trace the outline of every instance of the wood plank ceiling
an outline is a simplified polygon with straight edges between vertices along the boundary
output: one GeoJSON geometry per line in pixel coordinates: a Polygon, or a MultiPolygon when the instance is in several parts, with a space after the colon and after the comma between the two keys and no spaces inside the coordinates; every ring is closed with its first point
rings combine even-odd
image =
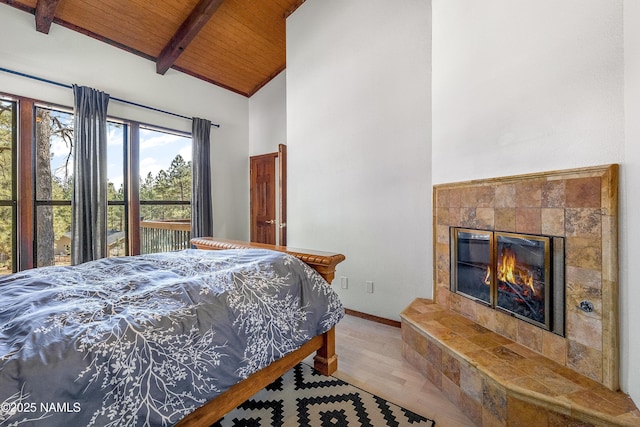
{"type": "Polygon", "coordinates": [[[285,19],[305,0],[0,0],[4,3],[34,15],[34,30],[49,34],[52,22],[126,50],[155,62],[157,73],[164,74],[169,67],[249,97],[284,69],[286,65],[285,19]]]}

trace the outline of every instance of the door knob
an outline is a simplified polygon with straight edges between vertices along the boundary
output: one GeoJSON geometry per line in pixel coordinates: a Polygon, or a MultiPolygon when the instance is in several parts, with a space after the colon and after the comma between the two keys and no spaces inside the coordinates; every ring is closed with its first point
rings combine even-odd
{"type": "Polygon", "coordinates": [[[265,221],[266,224],[271,224],[271,225],[276,223],[276,220],[274,219],[270,220],[265,221]]]}

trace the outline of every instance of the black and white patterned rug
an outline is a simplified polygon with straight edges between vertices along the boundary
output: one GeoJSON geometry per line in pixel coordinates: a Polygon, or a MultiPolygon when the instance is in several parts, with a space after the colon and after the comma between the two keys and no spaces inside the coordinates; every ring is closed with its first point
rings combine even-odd
{"type": "Polygon", "coordinates": [[[435,422],[360,389],[336,378],[319,375],[308,365],[301,363],[237,408],[211,427],[261,427],[270,426],[330,427],[347,426],[351,427],[406,426],[435,426],[435,422]]]}

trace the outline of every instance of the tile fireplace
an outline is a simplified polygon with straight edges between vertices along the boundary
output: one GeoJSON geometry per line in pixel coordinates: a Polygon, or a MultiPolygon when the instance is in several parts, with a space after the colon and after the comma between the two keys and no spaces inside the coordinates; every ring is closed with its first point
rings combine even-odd
{"type": "Polygon", "coordinates": [[[618,165],[604,165],[591,167],[434,185],[434,301],[471,320],[614,390],[618,389],[618,310],[617,203],[618,165]],[[511,279],[502,280],[499,271],[511,263],[514,270],[511,279]],[[470,270],[477,270],[473,276],[475,291],[466,281],[470,270]],[[454,248],[458,239],[463,246],[454,248]]]}

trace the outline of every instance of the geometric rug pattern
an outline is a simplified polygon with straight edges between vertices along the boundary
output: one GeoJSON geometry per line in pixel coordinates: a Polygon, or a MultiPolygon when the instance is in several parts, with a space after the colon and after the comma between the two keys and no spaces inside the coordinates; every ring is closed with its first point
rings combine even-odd
{"type": "Polygon", "coordinates": [[[336,378],[323,376],[304,363],[300,363],[292,369],[210,427],[366,427],[435,426],[435,422],[349,384],[336,378]]]}

